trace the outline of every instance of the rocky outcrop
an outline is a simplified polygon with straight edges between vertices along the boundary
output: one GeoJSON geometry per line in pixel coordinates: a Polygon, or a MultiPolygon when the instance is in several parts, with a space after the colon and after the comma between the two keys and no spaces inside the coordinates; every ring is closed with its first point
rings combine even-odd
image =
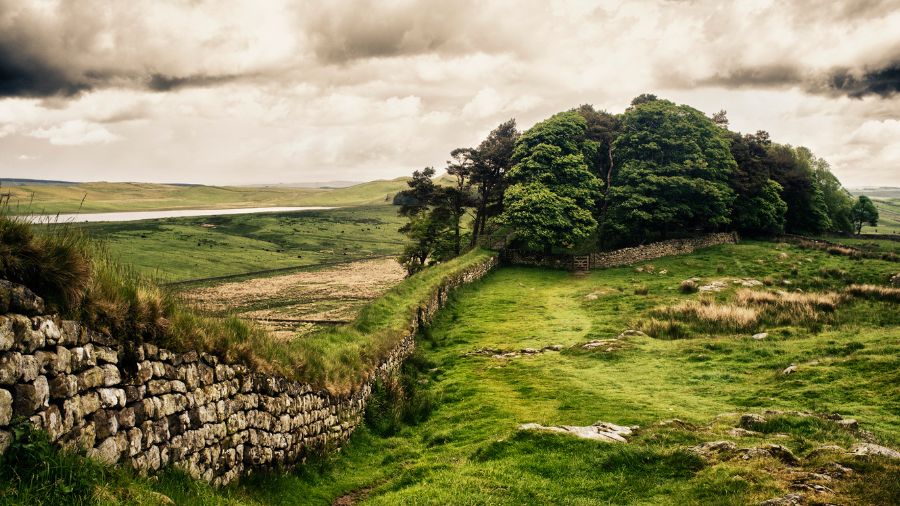
{"type": "Polygon", "coordinates": [[[171,465],[185,469],[191,476],[222,485],[251,470],[299,462],[309,455],[341,445],[359,424],[376,378],[393,373],[413,350],[418,327],[431,319],[455,287],[482,278],[497,262],[493,257],[449,279],[419,306],[418,317],[386,359],[348,395],[336,395],[310,385],[258,373],[242,365],[224,363],[215,356],[198,352],[176,353],[147,343],[127,350],[117,340],[92,331],[73,321],[63,320],[51,315],[27,315],[11,313],[0,316],[0,452],[6,449],[11,438],[9,426],[15,417],[27,419],[37,428],[45,430],[54,442],[86,448],[89,455],[109,463],[122,463],[146,473],[171,465]]]}

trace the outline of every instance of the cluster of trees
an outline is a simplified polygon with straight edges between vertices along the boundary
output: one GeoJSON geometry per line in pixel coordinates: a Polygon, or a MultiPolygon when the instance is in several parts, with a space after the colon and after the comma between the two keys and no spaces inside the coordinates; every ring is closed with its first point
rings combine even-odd
{"type": "Polygon", "coordinates": [[[430,262],[444,260],[477,243],[486,230],[507,232],[519,247],[537,251],[573,251],[618,246],[703,232],[733,229],[751,237],[785,233],[814,234],[859,232],[863,224],[877,224],[878,213],[869,198],[854,199],[830,171],[828,163],[805,148],[775,143],[764,130],[749,135],[730,131],[725,110],[708,117],[696,109],[645,94],[636,97],[626,111],[618,116],[586,105],[554,115],[520,134],[513,119],[500,125],[478,147],[454,149],[447,167],[447,177],[435,182],[433,168],[415,172],[408,189],[394,199],[409,221],[402,229],[412,240],[401,258],[411,273],[430,262]]]}

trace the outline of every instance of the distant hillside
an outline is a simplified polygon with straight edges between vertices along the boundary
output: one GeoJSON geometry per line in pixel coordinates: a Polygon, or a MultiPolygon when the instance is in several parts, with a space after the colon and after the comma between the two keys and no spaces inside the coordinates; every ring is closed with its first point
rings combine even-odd
{"type": "Polygon", "coordinates": [[[900,187],[859,187],[855,188],[848,188],[848,191],[855,196],[864,195],[874,198],[900,198],[900,187]]]}
{"type": "Polygon", "coordinates": [[[282,206],[346,206],[380,204],[390,204],[394,194],[406,188],[408,178],[403,177],[390,180],[379,180],[341,188],[244,187],[142,183],[111,183],[105,182],[83,183],[38,181],[26,181],[15,185],[9,184],[5,190],[11,193],[10,205],[16,214],[52,214],[56,213],[138,211],[181,209],[213,209],[282,206]]]}

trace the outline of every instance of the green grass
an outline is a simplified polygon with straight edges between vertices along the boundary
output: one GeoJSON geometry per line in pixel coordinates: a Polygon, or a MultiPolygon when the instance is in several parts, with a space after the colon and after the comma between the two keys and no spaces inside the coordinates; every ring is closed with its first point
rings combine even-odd
{"type": "Polygon", "coordinates": [[[876,206],[879,212],[879,218],[877,227],[863,226],[862,233],[900,234],[900,198],[894,197],[879,197],[872,199],[876,206]]]}
{"type": "Polygon", "coordinates": [[[390,203],[393,195],[406,188],[406,178],[397,178],[392,180],[378,180],[340,189],[318,189],[271,187],[237,187],[193,185],[189,186],[146,183],[114,183],[100,182],[88,183],[5,186],[3,190],[11,193],[10,206],[15,214],[43,214],[91,212],[142,211],[180,209],[211,209],[282,206],[344,206],[382,204],[390,203]]]}
{"type": "Polygon", "coordinates": [[[271,213],[146,220],[131,222],[75,224],[89,235],[103,242],[113,258],[126,262],[138,271],[164,281],[175,281],[237,274],[269,269],[314,265],[380,255],[397,255],[402,250],[404,237],[398,231],[402,223],[394,206],[366,206],[322,211],[309,211],[289,213],[271,213]]]}
{"type": "MultiPolygon", "coordinates": [[[[814,471],[835,460],[857,471],[847,479],[826,484],[838,495],[818,499],[845,504],[896,504],[900,498],[897,462],[836,455],[814,456],[811,450],[830,443],[847,448],[861,437],[828,421],[785,414],[752,428],[762,435],[741,439],[727,434],[743,413],[772,409],[840,414],[857,419],[878,443],[900,447],[900,320],[895,303],[855,298],[838,307],[834,320],[813,331],[802,325],[767,326],[768,339],[750,340],[750,331],[737,333],[692,332],[680,340],[661,340],[643,336],[629,337],[618,351],[584,350],[579,345],[590,340],[611,338],[647,319],[654,308],[700,298],[701,294],[680,292],[680,281],[695,276],[704,284],[723,277],[767,279],[809,291],[839,290],[851,283],[878,283],[897,268],[895,263],[830,255],[824,252],[761,242],[707,248],[692,255],[653,260],[654,274],[624,267],[575,276],[570,273],[526,268],[503,268],[458,292],[419,342],[426,361],[415,381],[435,403],[429,418],[385,438],[363,427],[340,453],[288,473],[260,474],[218,491],[176,475],[165,475],[158,481],[126,481],[128,487],[161,492],[181,504],[325,504],[352,492],[364,504],[750,504],[787,493],[791,475],[785,466],[772,458],[707,463],[685,450],[698,442],[730,439],[747,448],[769,442],[786,446],[802,460],[799,470],[814,471]],[[588,425],[599,420],[643,427],[626,446],[581,440],[569,436],[516,430],[520,423],[588,425]],[[564,351],[506,360],[463,354],[484,347],[513,350],[561,343],[564,351]],[[786,377],[779,372],[794,363],[799,371],[786,377]],[[658,425],[675,417],[686,424],[658,425]],[[634,287],[647,287],[647,295],[635,294],[634,287]]],[[[405,284],[367,313],[360,322],[378,326],[393,325],[407,309],[393,307],[422,294],[429,282],[424,278],[405,284]]],[[[738,288],[730,284],[712,298],[728,301],[738,288]]]]}

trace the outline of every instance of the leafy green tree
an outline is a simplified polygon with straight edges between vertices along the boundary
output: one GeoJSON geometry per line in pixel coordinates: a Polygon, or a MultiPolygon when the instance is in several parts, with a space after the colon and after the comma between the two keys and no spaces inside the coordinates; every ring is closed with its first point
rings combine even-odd
{"type": "Polygon", "coordinates": [[[491,132],[485,140],[481,142],[477,148],[468,152],[471,159],[471,170],[470,179],[476,193],[475,216],[473,225],[471,245],[475,245],[478,239],[484,232],[488,221],[502,212],[503,198],[506,187],[506,175],[513,165],[512,156],[519,133],[516,128],[515,120],[510,120],[501,124],[491,132]]]}
{"type": "Polygon", "coordinates": [[[854,227],[851,218],[851,212],[854,202],[849,192],[842,186],[840,182],[831,172],[828,162],[821,158],[816,158],[807,148],[799,148],[800,156],[808,159],[813,171],[813,176],[816,186],[821,190],[826,212],[829,218],[829,231],[837,233],[853,233],[854,227]]]}
{"type": "Polygon", "coordinates": [[[792,233],[819,234],[830,229],[831,224],[823,192],[814,176],[809,159],[804,153],[790,146],[774,144],[769,145],[767,162],[772,179],[779,183],[783,189],[781,196],[787,205],[785,230],[792,233]]]}
{"type": "Polygon", "coordinates": [[[506,192],[506,205],[503,216],[503,221],[516,231],[516,240],[526,248],[532,250],[549,252],[553,247],[571,249],[588,240],[596,228],[597,224],[590,211],[577,205],[574,200],[554,192],[547,186],[539,182],[514,184],[506,192]]]}
{"type": "Polygon", "coordinates": [[[558,114],[536,125],[519,137],[514,152],[515,165],[506,176],[509,186],[504,198],[504,210],[502,221],[513,229],[519,242],[529,249],[548,251],[554,248],[575,248],[588,239],[596,231],[597,223],[593,214],[602,184],[588,168],[584,152],[592,153],[596,146],[586,139],[587,122],[577,113],[570,111],[558,114]]]}
{"type": "Polygon", "coordinates": [[[869,197],[863,195],[859,197],[853,205],[851,211],[851,219],[857,234],[861,233],[862,226],[865,224],[872,226],[877,226],[879,215],[877,208],[869,197]]]}
{"type": "Polygon", "coordinates": [[[698,110],[664,100],[655,99],[639,102],[623,114],[620,134],[614,143],[614,156],[618,163],[612,174],[612,185],[609,191],[609,213],[603,225],[621,241],[634,241],[664,235],[712,229],[728,224],[734,195],[728,184],[729,178],[736,165],[730,151],[727,133],[698,110]]]}
{"type": "Polygon", "coordinates": [[[732,224],[741,233],[751,235],[770,235],[783,233],[787,206],[781,196],[783,189],[778,183],[770,179],[768,147],[772,144],[766,131],[759,131],[754,135],[747,134],[731,133],[731,152],[737,165],[730,178],[729,184],[736,195],[732,213],[732,224]]]}
{"type": "Polygon", "coordinates": [[[787,205],[781,197],[782,187],[776,182],[768,179],[759,189],[751,193],[739,194],[735,200],[733,216],[733,221],[737,229],[744,233],[751,235],[776,235],[784,232],[785,218],[787,210],[787,205]]]}

